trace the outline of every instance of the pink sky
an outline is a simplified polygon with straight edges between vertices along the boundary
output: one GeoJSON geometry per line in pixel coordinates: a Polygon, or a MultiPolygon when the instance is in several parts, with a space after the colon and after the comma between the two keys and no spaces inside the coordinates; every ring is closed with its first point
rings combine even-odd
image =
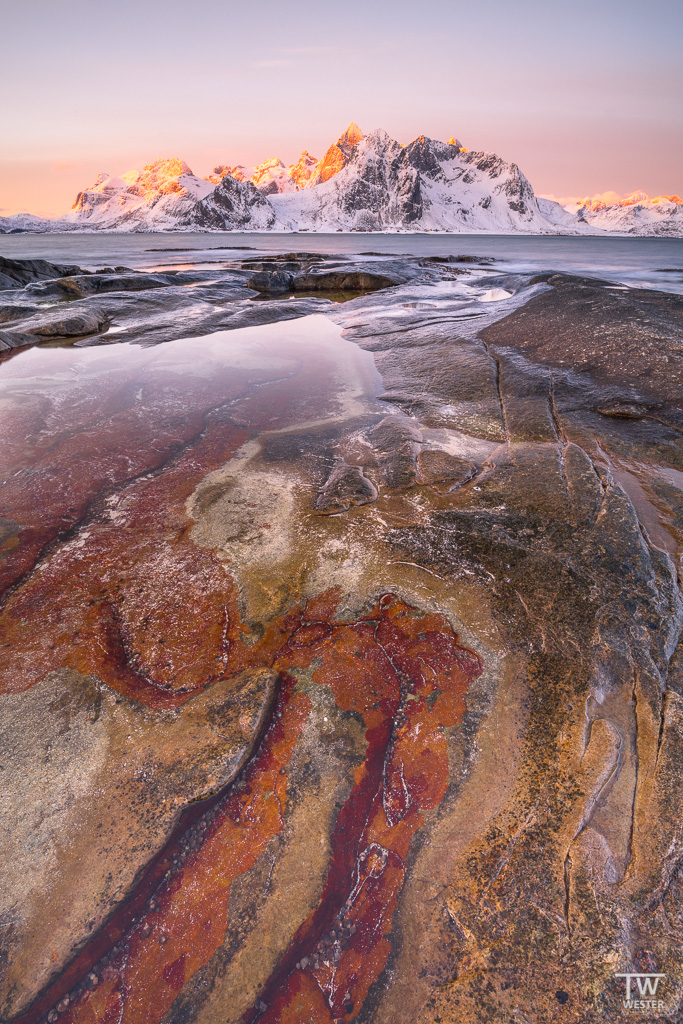
{"type": "Polygon", "coordinates": [[[366,131],[379,126],[404,143],[421,133],[443,140],[454,134],[469,148],[492,151],[519,164],[538,193],[567,197],[605,192],[665,194],[683,191],[683,109],[680,44],[683,6],[670,0],[654,0],[645,7],[633,0],[578,0],[568,9],[534,0],[491,0],[485,5],[443,0],[419,7],[401,0],[347,0],[343,10],[307,0],[288,5],[269,0],[250,6],[206,0],[194,9],[178,0],[119,0],[114,6],[81,0],[7,0],[3,6],[4,49],[1,70],[0,214],[24,211],[56,216],[69,209],[78,191],[92,183],[101,170],[117,175],[161,157],[179,156],[202,176],[219,163],[257,163],[274,154],[291,163],[304,147],[319,157],[352,118],[366,131]]]}

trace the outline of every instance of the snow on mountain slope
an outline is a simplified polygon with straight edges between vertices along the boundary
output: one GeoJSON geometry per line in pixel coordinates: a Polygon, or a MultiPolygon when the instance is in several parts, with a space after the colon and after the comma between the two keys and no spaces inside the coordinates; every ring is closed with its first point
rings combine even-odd
{"type": "Polygon", "coordinates": [[[247,167],[243,165],[218,165],[206,180],[217,185],[227,174],[240,182],[250,181],[265,195],[295,191],[308,185],[319,165],[319,161],[304,150],[296,163],[286,166],[283,161],[276,157],[270,158],[255,167],[247,167]]]}
{"type": "Polygon", "coordinates": [[[651,197],[639,190],[623,197],[612,191],[595,196],[559,201],[538,197],[537,202],[543,214],[561,229],[597,234],[608,233],[624,233],[642,236],[683,236],[683,200],[677,195],[651,197]]]}
{"type": "Polygon", "coordinates": [[[232,166],[225,164],[216,165],[211,174],[206,177],[206,180],[217,186],[225,175],[228,175],[240,182],[250,179],[253,169],[240,164],[232,166]]]}
{"type": "Polygon", "coordinates": [[[379,129],[365,136],[353,121],[319,162],[305,150],[297,162],[287,166],[274,156],[255,167],[219,165],[208,178],[200,178],[180,159],[159,160],[118,177],[102,173],[94,184],[78,194],[71,211],[58,221],[45,221],[25,215],[0,220],[0,232],[28,230],[92,230],[129,231],[174,230],[371,230],[578,234],[618,233],[683,236],[683,203],[678,196],[649,197],[639,192],[623,199],[611,193],[560,204],[549,198],[536,197],[530,184],[518,166],[490,153],[468,151],[452,136],[446,144],[421,136],[404,146],[379,129]]]}
{"type": "Polygon", "coordinates": [[[227,174],[239,181],[250,181],[266,195],[272,195],[311,187],[327,180],[348,164],[353,147],[363,138],[360,128],[352,121],[336,142],[330,146],[320,161],[304,150],[296,163],[287,166],[278,157],[273,157],[254,167],[222,165],[217,166],[207,180],[217,184],[227,174]]]}
{"type": "Polygon", "coordinates": [[[403,146],[378,129],[354,143],[349,152],[347,165],[326,180],[299,192],[270,197],[279,224],[283,229],[304,228],[315,230],[356,229],[361,230],[404,229],[415,230],[548,232],[556,230],[539,210],[532,188],[517,166],[505,162],[493,154],[465,152],[459,144],[437,142],[421,136],[407,146],[403,146]]]}
{"type": "Polygon", "coordinates": [[[188,225],[192,223],[193,212],[196,204],[212,192],[216,186],[202,178],[195,176],[188,165],[179,159],[160,159],[146,166],[140,171],[130,171],[119,177],[101,173],[93,185],[78,194],[71,210],[62,220],[68,225],[90,228],[125,230],[153,229],[188,225]]]}
{"type": "Polygon", "coordinates": [[[667,235],[679,237],[683,235],[683,201],[677,195],[649,197],[646,193],[639,191],[615,202],[608,203],[601,200],[592,200],[588,197],[579,201],[576,205],[568,205],[565,209],[569,212],[574,212],[579,221],[583,221],[591,227],[610,232],[623,232],[640,235],[667,235]]]}
{"type": "Polygon", "coordinates": [[[265,195],[271,195],[294,191],[307,186],[318,165],[318,161],[304,150],[297,163],[286,166],[279,158],[272,158],[254,168],[250,178],[253,184],[265,195]]]}
{"type": "Polygon", "coordinates": [[[572,211],[568,206],[564,206],[556,201],[541,197],[537,197],[537,205],[542,215],[549,223],[553,225],[558,233],[565,233],[598,234],[603,233],[597,228],[593,228],[584,220],[578,217],[576,210],[572,211]]]}
{"type": "Polygon", "coordinates": [[[584,197],[575,201],[577,206],[587,210],[596,211],[603,210],[612,206],[629,207],[638,205],[647,207],[670,203],[677,205],[683,205],[683,200],[677,195],[659,195],[651,197],[642,190],[637,190],[623,197],[614,191],[601,193],[597,195],[584,197]]]}
{"type": "Polygon", "coordinates": [[[209,194],[196,203],[192,211],[192,226],[209,230],[265,230],[275,227],[275,214],[272,206],[267,197],[250,181],[238,181],[229,175],[225,175],[217,186],[213,187],[209,194]]]}
{"type": "Polygon", "coordinates": [[[38,217],[32,214],[23,213],[19,213],[4,217],[0,217],[0,234],[31,232],[43,232],[53,230],[53,227],[56,222],[50,219],[38,217]]]}

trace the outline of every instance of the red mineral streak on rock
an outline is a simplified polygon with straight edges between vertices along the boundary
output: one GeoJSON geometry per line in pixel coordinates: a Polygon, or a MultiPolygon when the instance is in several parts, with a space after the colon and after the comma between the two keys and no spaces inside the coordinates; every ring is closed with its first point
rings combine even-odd
{"type": "Polygon", "coordinates": [[[361,710],[368,729],[368,756],[347,803],[338,816],[333,841],[333,860],[320,906],[301,929],[284,962],[262,996],[268,1007],[260,1020],[271,1022],[289,1019],[295,1001],[300,1019],[314,1022],[353,1017],[363,1005],[372,984],[378,979],[392,950],[388,938],[404,879],[410,842],[424,821],[424,813],[438,805],[446,791],[449,766],[443,727],[455,725],[464,710],[463,695],[472,678],[482,671],[481,659],[459,644],[442,616],[422,616],[389,595],[380,601],[376,623],[360,623],[350,629],[341,627],[328,648],[329,656],[313,678],[333,688],[339,706],[361,710]],[[377,647],[391,663],[395,691],[391,694],[354,689],[348,642],[350,631],[358,638],[371,627],[377,647]],[[312,963],[304,973],[312,975],[325,998],[323,1011],[315,989],[294,979],[302,970],[291,968],[305,956],[312,963]],[[344,941],[326,945],[319,937],[333,925],[344,941]],[[387,744],[387,730],[393,731],[387,744]]]}
{"type": "Polygon", "coordinates": [[[60,1002],[60,1020],[152,1024],[166,1013],[179,992],[225,940],[231,883],[251,870],[269,842],[282,831],[289,807],[288,766],[313,705],[295,682],[299,671],[330,693],[340,711],[352,711],[363,720],[367,751],[355,772],[350,795],[335,817],[330,867],[320,903],[297,932],[263,992],[266,1020],[323,1020],[357,1013],[390,957],[389,939],[411,842],[428,812],[443,798],[449,777],[444,729],[460,720],[465,689],[481,668],[478,658],[462,647],[443,617],[420,613],[390,596],[352,624],[335,619],[339,593],[330,592],[274,618],[256,642],[247,643],[239,612],[236,584],[216,552],[193,544],[185,501],[208,472],[223,466],[253,433],[336,416],[341,407],[333,377],[336,366],[317,351],[300,346],[294,372],[218,366],[198,377],[157,367],[147,377],[117,369],[89,380],[56,419],[48,400],[33,396],[30,416],[11,432],[2,516],[19,525],[16,543],[3,550],[5,602],[0,613],[1,644],[0,692],[23,691],[53,669],[67,667],[96,675],[114,689],[154,707],[176,706],[205,685],[248,668],[272,666],[281,674],[281,686],[270,724],[237,784],[216,800],[199,840],[187,844],[179,831],[125,904],[23,1020],[33,1021],[60,1002]]]}
{"type": "MultiPolygon", "coordinates": [[[[443,799],[450,771],[443,728],[454,725],[462,715],[464,691],[483,667],[478,657],[462,646],[443,617],[423,614],[390,596],[383,597],[371,615],[351,624],[334,620],[335,595],[327,594],[309,604],[305,612],[288,615],[289,636],[273,664],[282,672],[282,685],[268,730],[239,782],[217,803],[202,842],[155,894],[155,908],[140,915],[94,991],[84,991],[62,1019],[93,1024],[115,1019],[122,1024],[151,1024],[164,1016],[175,998],[177,979],[187,982],[210,958],[225,937],[230,888],[235,879],[251,869],[270,840],[282,830],[288,809],[288,765],[313,704],[296,685],[295,673],[312,667],[313,684],[330,689],[339,708],[360,714],[366,726],[367,756],[357,770],[352,791],[337,815],[332,841],[332,860],[320,904],[298,931],[261,996],[266,1006],[260,1021],[328,1021],[356,1016],[385,966],[391,951],[389,936],[404,879],[410,844],[424,822],[424,815],[443,799]],[[308,967],[296,967],[305,956],[308,967]]],[[[172,849],[159,864],[171,863],[172,849]]]]}
{"type": "Polygon", "coordinates": [[[232,881],[252,867],[272,837],[281,832],[287,807],[287,765],[311,707],[310,701],[304,694],[295,692],[295,679],[284,679],[272,721],[258,752],[244,773],[240,786],[235,788],[216,806],[214,817],[201,845],[155,896],[159,909],[138,920],[126,939],[124,952],[108,966],[106,983],[83,996],[70,1010],[64,1021],[104,1022],[115,1005],[119,1020],[149,1024],[162,1018],[176,998],[181,969],[185,982],[210,958],[225,934],[227,905],[232,881]]]}
{"type": "Polygon", "coordinates": [[[29,402],[27,416],[16,416],[14,403],[2,417],[3,446],[2,473],[4,480],[0,489],[1,514],[21,524],[20,544],[0,562],[0,594],[32,569],[41,551],[59,536],[66,535],[79,523],[99,496],[107,494],[146,473],[157,472],[187,446],[197,442],[206,427],[209,412],[249,392],[247,379],[230,367],[222,367],[209,380],[204,377],[187,378],[160,370],[147,378],[114,370],[100,377],[88,377],[89,394],[69,394],[69,407],[57,409],[45,399],[34,398],[29,402]]]}
{"type": "MultiPolygon", "coordinates": [[[[51,670],[67,667],[95,674],[114,689],[154,707],[175,706],[188,695],[245,666],[267,662],[264,652],[273,637],[281,644],[275,627],[254,650],[240,645],[235,585],[216,553],[198,547],[190,540],[185,501],[205,475],[225,464],[254,430],[283,428],[305,412],[313,417],[329,414],[333,363],[311,347],[303,361],[294,361],[295,375],[256,366],[243,371],[217,363],[210,373],[193,376],[157,364],[148,373],[138,354],[133,370],[113,366],[107,374],[91,375],[57,417],[50,403],[33,394],[29,419],[7,418],[3,464],[5,482],[0,488],[0,517],[19,524],[19,532],[0,550],[0,594],[6,592],[0,616],[0,693],[26,690],[51,670]]],[[[15,360],[14,384],[22,379],[20,360],[15,360]]],[[[74,349],[74,367],[84,354],[74,349]]]]}
{"type": "Polygon", "coordinates": [[[3,650],[0,685],[3,692],[16,692],[32,685],[48,671],[67,666],[85,674],[94,673],[111,687],[156,707],[178,702],[179,697],[213,682],[227,671],[231,638],[230,608],[235,586],[215,553],[195,547],[186,536],[187,522],[184,503],[194,481],[198,482],[212,466],[220,466],[245,438],[244,432],[225,425],[209,431],[198,447],[183,455],[170,470],[155,479],[135,482],[120,495],[116,518],[103,517],[89,526],[85,544],[81,534],[61,546],[8,599],[0,615],[3,650]]]}

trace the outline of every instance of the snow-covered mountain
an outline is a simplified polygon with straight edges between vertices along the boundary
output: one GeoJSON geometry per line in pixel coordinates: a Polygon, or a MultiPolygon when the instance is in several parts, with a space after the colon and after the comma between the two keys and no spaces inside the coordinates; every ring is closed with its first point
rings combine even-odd
{"type": "MultiPolygon", "coordinates": [[[[253,227],[258,229],[331,231],[340,230],[421,230],[527,232],[556,232],[556,226],[540,212],[531,185],[515,164],[509,164],[493,154],[467,152],[455,138],[447,144],[420,137],[405,147],[379,129],[364,136],[353,123],[321,160],[313,174],[296,186],[290,174],[286,186],[264,185],[264,177],[253,173],[250,179],[224,174],[215,190],[198,204],[194,214],[196,225],[211,228],[253,227]]],[[[275,168],[282,173],[285,165],[275,168]]]]}
{"type": "Polygon", "coordinates": [[[102,173],[94,184],[78,194],[71,210],[61,219],[47,222],[24,214],[0,219],[0,231],[69,230],[144,231],[159,230],[303,230],[318,231],[353,230],[603,234],[608,233],[683,235],[683,202],[676,196],[649,197],[642,193],[607,201],[585,198],[562,204],[537,196],[518,166],[490,153],[468,151],[452,136],[446,144],[421,136],[404,146],[379,129],[364,135],[353,121],[319,161],[305,150],[297,162],[287,165],[275,156],[254,167],[221,164],[206,178],[198,177],[182,159],[163,159],[117,177],[102,173]]]}
{"type": "Polygon", "coordinates": [[[254,167],[218,165],[208,177],[207,181],[217,184],[227,175],[240,182],[251,181],[265,195],[294,191],[309,185],[321,162],[304,150],[296,163],[287,166],[278,157],[273,157],[254,167]]]}
{"type": "Polygon", "coordinates": [[[636,191],[626,196],[610,191],[594,196],[578,197],[552,201],[548,198],[537,197],[539,208],[544,215],[561,229],[572,231],[579,229],[593,233],[620,233],[644,236],[664,236],[683,237],[683,200],[677,195],[648,196],[644,191],[636,191]]]}
{"type": "Polygon", "coordinates": [[[20,213],[4,217],[0,217],[0,234],[23,233],[40,233],[52,230],[61,230],[54,227],[54,225],[59,222],[27,213],[20,213]]]}
{"type": "Polygon", "coordinates": [[[362,132],[356,123],[352,121],[336,142],[329,147],[322,159],[318,164],[308,183],[310,187],[325,182],[340,171],[348,164],[354,148],[363,138],[362,132]]]}
{"type": "Polygon", "coordinates": [[[118,178],[102,172],[95,183],[78,194],[72,208],[62,220],[65,226],[73,225],[79,229],[96,228],[107,230],[150,230],[173,227],[186,227],[194,224],[194,210],[197,204],[215,189],[215,184],[195,175],[184,161],[177,159],[161,159],[145,166],[141,171],[129,171],[118,178]]]}
{"type": "Polygon", "coordinates": [[[677,195],[651,197],[640,190],[622,198],[614,195],[598,199],[587,197],[581,199],[575,204],[568,204],[565,209],[590,226],[605,231],[614,231],[640,235],[662,235],[683,236],[683,200],[677,195]]]}
{"type": "Polygon", "coordinates": [[[280,158],[272,157],[254,167],[222,165],[217,165],[207,180],[218,184],[226,174],[241,182],[251,181],[264,195],[271,195],[309,188],[327,180],[347,165],[353,148],[363,137],[362,132],[355,122],[351,123],[336,142],[330,146],[321,160],[314,157],[305,149],[296,163],[286,166],[280,158]]]}
{"type": "Polygon", "coordinates": [[[445,230],[449,231],[544,232],[556,230],[539,210],[531,185],[515,164],[507,163],[493,154],[467,152],[455,139],[451,144],[434,141],[422,136],[404,147],[382,131],[376,130],[356,142],[350,150],[346,164],[340,170],[308,189],[270,197],[278,223],[284,228],[306,227],[312,230],[371,229],[445,230]]]}

